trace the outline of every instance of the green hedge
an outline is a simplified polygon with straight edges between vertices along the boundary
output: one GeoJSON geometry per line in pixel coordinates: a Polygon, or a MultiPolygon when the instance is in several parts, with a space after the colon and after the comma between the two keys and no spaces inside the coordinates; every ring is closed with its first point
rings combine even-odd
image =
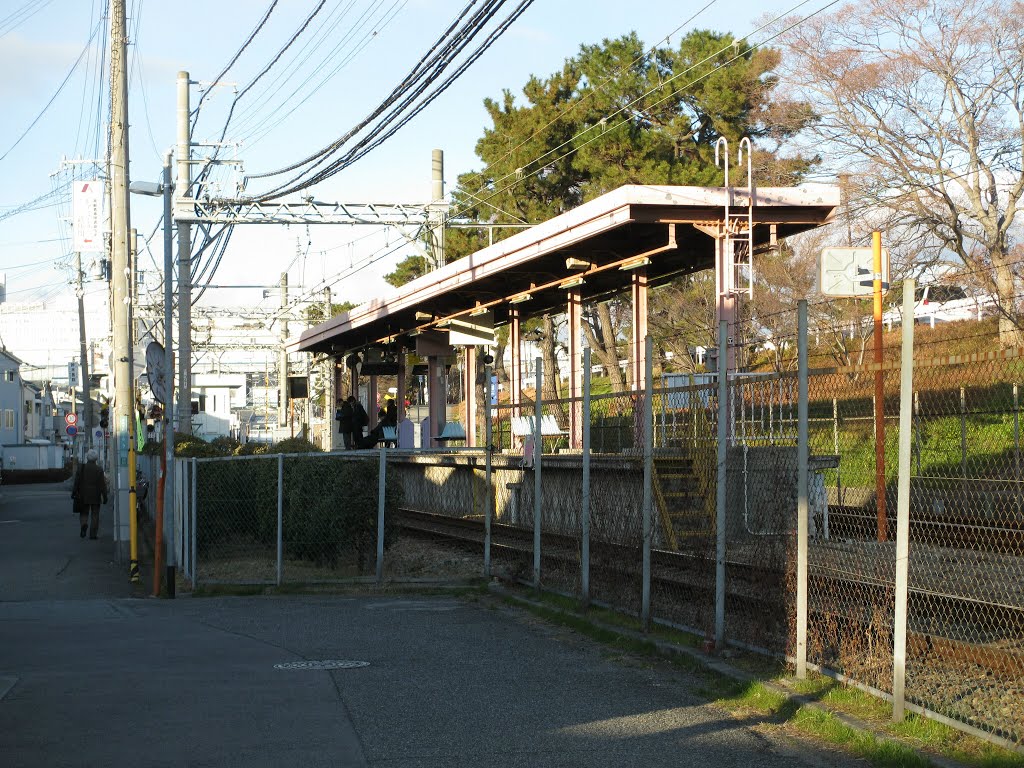
{"type": "MultiPolygon", "coordinates": [[[[284,463],[283,504],[283,544],[285,557],[335,567],[342,563],[356,563],[362,569],[375,558],[377,529],[378,460],[353,460],[335,456],[288,456],[284,463]]],[[[202,463],[197,478],[197,490],[201,503],[197,524],[197,546],[202,554],[214,552],[220,544],[240,539],[253,539],[271,551],[277,546],[277,483],[278,463],[274,457],[263,459],[202,463]]],[[[397,530],[396,514],[402,502],[401,489],[397,483],[389,483],[385,495],[385,546],[390,546],[397,530]]]]}

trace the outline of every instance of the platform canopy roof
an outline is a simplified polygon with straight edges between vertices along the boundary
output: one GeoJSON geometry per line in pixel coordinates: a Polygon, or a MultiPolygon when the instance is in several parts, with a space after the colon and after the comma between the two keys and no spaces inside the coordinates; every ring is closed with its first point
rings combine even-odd
{"type": "MultiPolygon", "coordinates": [[[[584,302],[600,301],[629,289],[631,268],[645,267],[649,286],[655,287],[678,276],[714,267],[716,235],[725,224],[727,202],[732,226],[746,226],[750,196],[747,190],[700,187],[626,185],[454,262],[307,330],[289,344],[292,350],[339,355],[374,346],[391,344],[432,328],[443,328],[453,320],[491,310],[497,325],[507,322],[510,308],[516,306],[523,318],[566,310],[568,289],[580,290],[584,302]]],[[[809,184],[801,187],[756,189],[752,212],[755,254],[769,245],[772,237],[784,238],[831,222],[840,201],[838,187],[809,184]]]]}

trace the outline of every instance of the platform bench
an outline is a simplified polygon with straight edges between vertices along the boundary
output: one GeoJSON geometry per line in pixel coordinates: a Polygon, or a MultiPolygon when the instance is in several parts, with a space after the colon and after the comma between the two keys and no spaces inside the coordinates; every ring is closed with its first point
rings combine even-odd
{"type": "MultiPolygon", "coordinates": [[[[535,416],[519,416],[511,418],[511,426],[513,434],[518,437],[533,437],[535,433],[535,416]]],[[[540,433],[542,437],[560,437],[567,436],[568,432],[560,428],[555,417],[551,415],[542,415],[540,425],[540,433]]]]}

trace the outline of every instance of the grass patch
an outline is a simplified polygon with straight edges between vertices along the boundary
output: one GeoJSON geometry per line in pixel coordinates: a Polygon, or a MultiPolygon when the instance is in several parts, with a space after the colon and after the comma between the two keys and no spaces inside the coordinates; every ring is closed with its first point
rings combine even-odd
{"type": "Polygon", "coordinates": [[[849,753],[868,760],[872,765],[895,768],[927,768],[931,762],[909,747],[891,740],[880,739],[873,734],[855,729],[841,721],[832,714],[806,707],[800,707],[796,712],[791,721],[800,731],[814,736],[824,741],[842,748],[849,753]]]}

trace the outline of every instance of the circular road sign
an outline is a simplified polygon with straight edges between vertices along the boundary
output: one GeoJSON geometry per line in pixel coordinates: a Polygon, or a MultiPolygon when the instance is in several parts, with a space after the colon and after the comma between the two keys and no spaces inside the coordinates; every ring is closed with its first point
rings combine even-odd
{"type": "Polygon", "coordinates": [[[66,424],[73,425],[77,424],[78,418],[75,413],[66,413],[65,418],[66,424]]]}
{"type": "Polygon", "coordinates": [[[76,436],[78,429],[74,424],[69,424],[66,429],[67,436],[76,436]]]}

